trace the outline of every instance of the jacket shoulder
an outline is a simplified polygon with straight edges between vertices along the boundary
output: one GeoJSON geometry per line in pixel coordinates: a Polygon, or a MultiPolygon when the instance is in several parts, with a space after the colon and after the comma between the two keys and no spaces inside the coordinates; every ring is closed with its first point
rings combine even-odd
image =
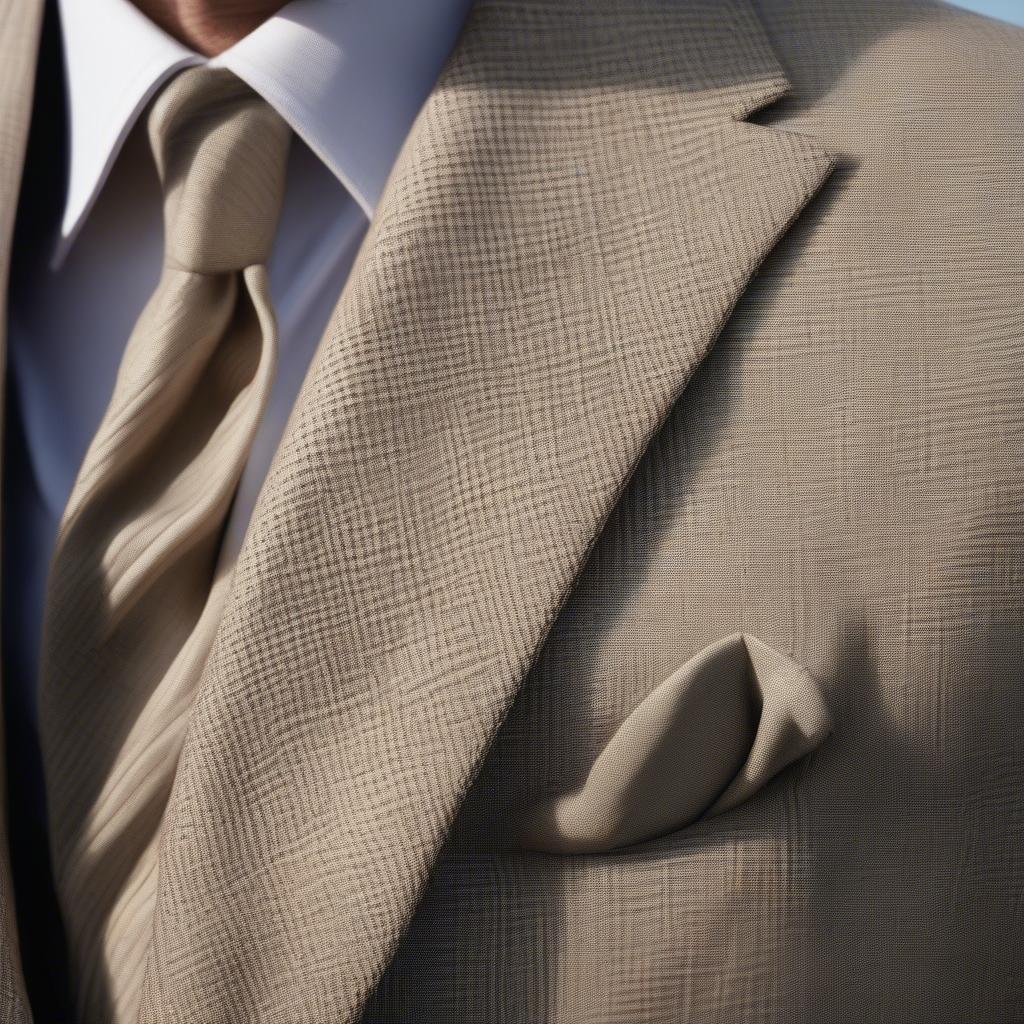
{"type": "Polygon", "coordinates": [[[933,0],[759,0],[756,9],[792,85],[791,104],[806,108],[824,102],[876,112],[877,116],[920,115],[951,122],[978,113],[1010,112],[1019,106],[1018,84],[1024,48],[1024,28],[933,0]]]}

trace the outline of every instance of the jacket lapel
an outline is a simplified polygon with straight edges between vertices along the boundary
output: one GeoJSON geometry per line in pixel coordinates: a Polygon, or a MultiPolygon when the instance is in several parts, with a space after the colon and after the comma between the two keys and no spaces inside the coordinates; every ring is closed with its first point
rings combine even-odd
{"type": "Polygon", "coordinates": [[[392,955],[465,793],[589,550],[644,448],[715,339],[752,273],[831,170],[830,156],[815,141],[741,120],[785,91],[785,80],[745,2],[497,0],[477,6],[397,165],[356,268],[310,372],[246,540],[228,609],[199,689],[163,831],[154,933],[142,997],[142,1019],[354,1019],[392,955]]]}
{"type": "MultiPolygon", "coordinates": [[[[32,108],[32,101],[44,0],[0,0],[0,371],[5,366],[7,311],[7,293],[13,232],[32,108]]],[[[0,1020],[17,1022],[30,1020],[20,962],[7,832],[7,786],[4,730],[0,728],[0,883],[0,1020]]],[[[0,429],[3,423],[3,401],[4,387],[0,386],[0,429]]],[[[0,698],[0,713],[4,704],[0,698]]]]}
{"type": "MultiPolygon", "coordinates": [[[[0,370],[6,365],[7,285],[9,275],[12,240],[30,119],[43,6],[42,0],[0,0],[0,370]]],[[[30,1020],[20,962],[6,823],[7,789],[4,733],[0,730],[0,842],[0,1020],[25,1021],[30,1020]]],[[[3,422],[3,387],[0,387],[0,426],[3,422]]]]}

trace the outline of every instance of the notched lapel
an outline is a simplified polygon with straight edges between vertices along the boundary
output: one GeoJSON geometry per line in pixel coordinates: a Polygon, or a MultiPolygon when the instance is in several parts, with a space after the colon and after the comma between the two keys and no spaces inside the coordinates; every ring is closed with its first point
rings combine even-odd
{"type": "Polygon", "coordinates": [[[300,398],[240,558],[232,597],[194,709],[163,834],[157,913],[143,997],[143,1020],[355,1019],[395,948],[461,801],[600,528],[648,441],[711,346],[752,273],[831,170],[830,156],[812,139],[746,124],[741,118],[781,94],[786,84],[746,3],[516,1],[481,3],[413,131],[300,398]]]}

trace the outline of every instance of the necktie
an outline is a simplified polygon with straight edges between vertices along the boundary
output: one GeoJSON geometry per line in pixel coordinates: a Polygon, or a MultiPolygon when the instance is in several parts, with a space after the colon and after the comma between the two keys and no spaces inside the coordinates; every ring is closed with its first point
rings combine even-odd
{"type": "Polygon", "coordinates": [[[223,69],[193,68],[179,74],[152,105],[147,125],[164,199],[164,263],[159,283],[129,338],[107,411],[88,450],[61,521],[48,580],[41,657],[39,712],[55,878],[83,1021],[127,1020],[133,1014],[148,945],[156,883],[157,839],[196,685],[215,631],[231,576],[216,564],[225,521],[271,386],[276,356],[276,329],[265,266],[279,217],[290,131],[281,118],[240,80],[223,69]]]}

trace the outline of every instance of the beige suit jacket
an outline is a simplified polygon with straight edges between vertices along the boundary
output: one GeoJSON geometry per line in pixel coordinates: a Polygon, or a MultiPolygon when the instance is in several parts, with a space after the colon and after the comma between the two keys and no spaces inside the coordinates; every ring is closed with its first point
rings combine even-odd
{"type": "MultiPolygon", "coordinates": [[[[482,0],[413,130],[310,372],[251,525],[224,618],[189,721],[163,823],[143,977],[108,1019],[143,1024],[246,1022],[745,1022],[997,1024],[1024,1020],[1024,124],[1020,113],[1024,32],[915,0],[482,0]]],[[[0,250],[5,277],[31,99],[41,0],[0,0],[0,250]]],[[[28,1021],[7,868],[0,872],[0,1021],[28,1021]]]]}

